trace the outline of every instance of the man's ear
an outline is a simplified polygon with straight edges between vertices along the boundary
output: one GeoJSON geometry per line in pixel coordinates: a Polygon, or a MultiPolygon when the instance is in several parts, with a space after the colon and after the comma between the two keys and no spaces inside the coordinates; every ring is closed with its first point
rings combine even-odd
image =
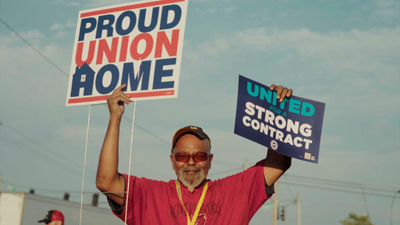
{"type": "Polygon", "coordinates": [[[210,154],[209,165],[209,169],[211,169],[211,166],[213,158],[213,154],[210,154]]]}

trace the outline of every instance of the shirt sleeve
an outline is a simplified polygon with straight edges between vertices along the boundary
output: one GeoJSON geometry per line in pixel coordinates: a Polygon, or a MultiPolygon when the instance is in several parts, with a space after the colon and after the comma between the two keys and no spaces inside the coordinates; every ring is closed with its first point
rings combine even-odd
{"type": "Polygon", "coordinates": [[[267,186],[269,185],[265,182],[265,189],[267,197],[269,198],[275,193],[274,190],[274,184],[270,185],[272,186],[267,186]]]}
{"type": "Polygon", "coordinates": [[[271,187],[267,186],[266,185],[264,173],[264,160],[261,160],[251,167],[243,172],[242,177],[242,186],[248,195],[248,199],[250,206],[250,214],[253,216],[256,212],[265,202],[267,200],[272,196],[273,190],[273,186],[271,194],[271,187]]]}
{"type": "Polygon", "coordinates": [[[124,178],[125,184],[125,188],[124,201],[123,205],[120,205],[108,198],[108,203],[114,215],[121,219],[122,221],[126,221],[127,224],[133,224],[133,221],[140,219],[140,213],[135,213],[135,209],[141,207],[144,202],[143,200],[142,202],[143,196],[142,194],[144,189],[146,189],[144,184],[137,177],[132,175],[128,177],[128,174],[121,174],[124,178]],[[128,203],[127,211],[125,210],[128,203]]]}
{"type": "MultiPolygon", "coordinates": [[[[114,213],[118,215],[121,215],[123,212],[123,208],[124,204],[122,205],[120,205],[115,202],[111,199],[107,197],[107,201],[110,207],[113,212],[114,213]]],[[[120,175],[123,177],[124,181],[124,193],[127,193],[126,192],[126,180],[125,175],[124,177],[121,173],[120,175]]],[[[124,203],[125,201],[126,195],[124,194],[124,203]]]]}
{"type": "Polygon", "coordinates": [[[108,198],[107,199],[108,203],[112,211],[118,215],[121,215],[123,212],[123,205],[120,205],[116,203],[112,200],[108,198]]]}
{"type": "Polygon", "coordinates": [[[236,196],[236,198],[243,198],[243,203],[247,206],[245,207],[249,214],[249,218],[252,218],[259,208],[272,196],[273,192],[273,185],[270,187],[266,185],[264,173],[264,160],[261,160],[253,166],[244,171],[234,175],[224,178],[220,179],[221,188],[224,190],[231,190],[236,196]]]}

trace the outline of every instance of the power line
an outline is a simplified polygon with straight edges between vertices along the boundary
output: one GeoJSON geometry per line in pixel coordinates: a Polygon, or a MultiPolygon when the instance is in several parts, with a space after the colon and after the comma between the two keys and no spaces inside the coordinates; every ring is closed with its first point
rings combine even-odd
{"type": "MultiPolygon", "coordinates": [[[[55,166],[53,167],[59,168],[60,166],[60,161],[58,161],[58,162],[52,159],[48,160],[50,159],[45,155],[44,154],[37,151],[28,146],[25,147],[27,148],[21,148],[22,150],[29,151],[32,153],[36,156],[46,161],[47,164],[51,164],[55,166]]],[[[73,168],[75,169],[79,169],[77,167],[68,167],[68,166],[61,169],[64,171],[69,172],[74,175],[79,175],[77,174],[81,171],[73,171],[73,168]]],[[[95,175],[91,174],[89,174],[93,177],[95,175]]],[[[5,141],[10,141],[8,140],[7,140],[5,141]]]]}
{"type": "Polygon", "coordinates": [[[59,67],[54,63],[47,57],[43,54],[36,48],[32,45],[17,32],[7,23],[2,19],[0,17],[0,21],[11,31],[31,48],[44,59],[50,64],[58,70],[64,75],[68,78],[68,73],[65,72],[59,67]]]}
{"type": "Polygon", "coordinates": [[[368,184],[364,184],[355,182],[351,182],[347,181],[330,179],[322,178],[318,178],[303,176],[297,175],[285,174],[281,177],[285,178],[294,179],[307,180],[307,182],[312,182],[326,184],[338,186],[342,187],[345,186],[352,188],[356,188],[367,189],[384,192],[393,193],[393,191],[398,189],[399,188],[385,186],[381,186],[368,184]]]}
{"type": "MultiPolygon", "coordinates": [[[[292,182],[282,181],[278,181],[281,183],[285,184],[289,184],[297,186],[309,187],[318,189],[334,191],[341,192],[349,193],[354,194],[362,194],[362,193],[355,191],[339,189],[324,187],[312,185],[306,184],[301,184],[292,182]]],[[[394,196],[382,194],[366,193],[365,194],[365,195],[369,195],[373,196],[382,197],[392,198],[394,196]]]]}
{"type": "Polygon", "coordinates": [[[303,184],[283,181],[280,183],[291,185],[289,184],[295,185],[327,190],[347,193],[360,194],[362,195],[364,205],[367,215],[370,216],[368,205],[366,199],[366,195],[369,195],[389,198],[394,191],[398,189],[393,187],[372,185],[368,184],[364,184],[355,182],[351,182],[339,180],[320,178],[316,178],[304,176],[286,174],[282,177],[297,180],[301,182],[307,182],[307,184],[303,184]],[[314,186],[315,184],[320,185],[329,185],[329,187],[314,186]],[[373,192],[374,193],[370,193],[366,192],[366,189],[373,192]],[[339,186],[339,188],[332,188],[332,186],[339,186]],[[377,192],[382,192],[382,194],[375,193],[377,192]],[[362,189],[357,191],[353,189],[362,189]],[[309,184],[314,182],[314,185],[309,184]]]}
{"type": "Polygon", "coordinates": [[[398,190],[394,195],[392,199],[391,207],[390,216],[390,225],[394,224],[393,223],[393,207],[395,198],[398,193],[400,193],[400,190],[398,190]]]}
{"type": "MultiPolygon", "coordinates": [[[[310,181],[318,184],[322,183],[323,185],[327,185],[331,186],[329,188],[332,186],[339,186],[340,190],[344,192],[346,191],[342,189],[343,187],[348,188],[357,188],[355,189],[361,188],[361,192],[365,209],[368,216],[370,216],[369,208],[367,202],[365,195],[366,195],[365,189],[371,189],[375,191],[373,192],[379,191],[384,192],[388,192],[392,193],[392,191],[384,189],[381,187],[378,188],[377,186],[367,185],[359,183],[335,180],[327,179],[317,179],[309,177],[303,176],[301,176],[287,175],[295,179],[299,179],[299,178],[307,180],[309,186],[310,181]]],[[[339,189],[334,189],[337,190],[339,189]]]]}
{"type": "MultiPolygon", "coordinates": [[[[163,139],[150,131],[142,126],[135,122],[134,124],[139,127],[139,128],[147,133],[165,144],[169,146],[170,144],[170,142],[168,142],[163,139]]],[[[124,115],[123,114],[123,119],[124,119],[130,122],[131,123],[133,122],[132,119],[128,118],[124,115]]]]}
{"type": "MultiPolygon", "coordinates": [[[[47,162],[57,165],[58,166],[60,165],[56,161],[60,162],[67,166],[69,168],[77,169],[78,168],[83,166],[81,165],[80,165],[62,155],[55,152],[51,150],[34,140],[28,137],[14,128],[2,122],[2,126],[5,126],[10,129],[17,133],[24,138],[40,147],[57,156],[58,157],[52,157],[48,155],[36,150],[30,146],[23,143],[19,141],[12,137],[7,136],[3,131],[2,136],[6,136],[8,139],[13,141],[12,143],[20,145],[24,147],[23,150],[29,150],[34,153],[38,156],[43,159],[51,159],[47,162]]],[[[91,174],[89,175],[95,176],[93,175],[97,173],[92,170],[88,170],[91,174]]]]}

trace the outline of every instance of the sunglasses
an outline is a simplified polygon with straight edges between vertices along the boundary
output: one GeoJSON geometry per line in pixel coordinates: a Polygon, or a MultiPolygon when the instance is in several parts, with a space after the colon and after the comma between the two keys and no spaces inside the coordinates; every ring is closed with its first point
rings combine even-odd
{"type": "Polygon", "coordinates": [[[194,154],[180,153],[176,153],[175,156],[175,160],[181,162],[186,163],[188,162],[190,158],[194,158],[193,159],[196,163],[200,162],[205,161],[208,159],[209,154],[205,152],[199,152],[194,154]]]}

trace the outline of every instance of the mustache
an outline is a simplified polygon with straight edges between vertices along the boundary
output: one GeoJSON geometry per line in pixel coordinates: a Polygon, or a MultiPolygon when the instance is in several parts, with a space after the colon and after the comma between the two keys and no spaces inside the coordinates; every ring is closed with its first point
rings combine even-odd
{"type": "Polygon", "coordinates": [[[183,168],[182,171],[185,172],[197,172],[201,171],[201,168],[183,168]]]}

